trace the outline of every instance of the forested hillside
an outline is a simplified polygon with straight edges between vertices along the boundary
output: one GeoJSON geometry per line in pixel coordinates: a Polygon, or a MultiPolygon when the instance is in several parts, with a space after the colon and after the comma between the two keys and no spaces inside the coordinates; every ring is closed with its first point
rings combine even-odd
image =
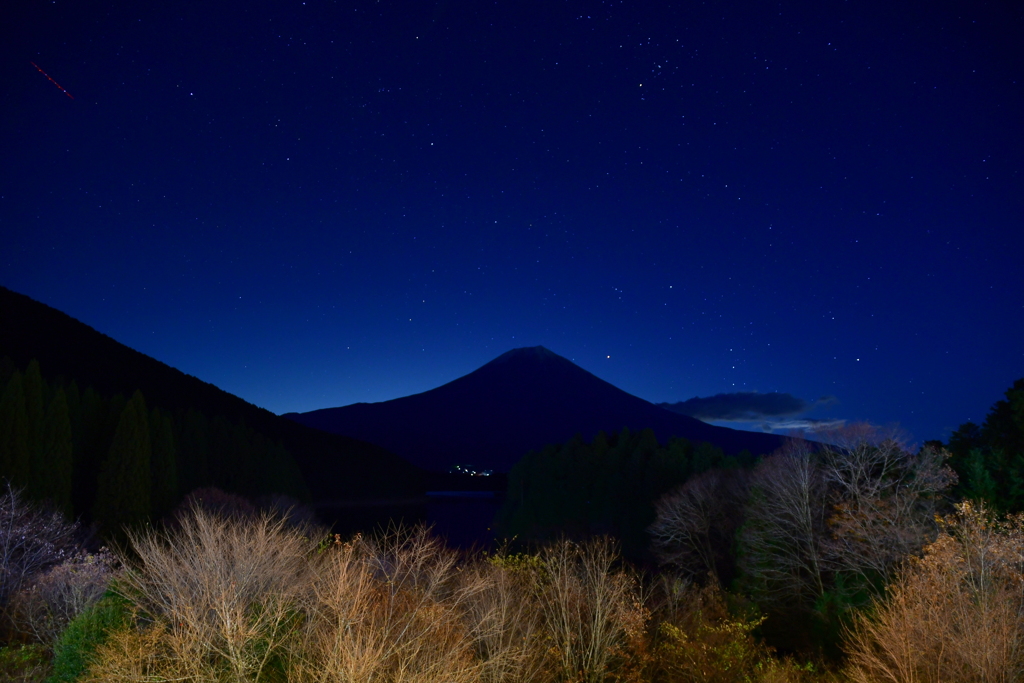
{"type": "Polygon", "coordinates": [[[307,502],[310,495],[297,464],[281,443],[270,440],[241,422],[231,423],[221,415],[211,417],[192,409],[174,412],[148,406],[142,391],[103,397],[91,387],[80,389],[75,380],[65,384],[43,380],[39,362],[33,361],[22,372],[6,357],[0,365],[0,479],[22,489],[29,500],[50,502],[69,517],[97,521],[102,529],[113,530],[124,524],[158,519],[172,509],[186,493],[198,488],[213,486],[255,498],[279,493],[307,502]]]}
{"type": "MultiPolygon", "coordinates": [[[[244,482],[246,478],[265,476],[245,471],[251,469],[242,454],[247,450],[229,445],[247,440],[255,444],[257,433],[269,446],[251,446],[258,451],[283,447],[297,464],[313,501],[402,495],[423,490],[422,471],[382,448],[350,438],[321,432],[282,418],[122,344],[55,309],[0,286],[0,358],[9,357],[8,373],[27,370],[31,360],[38,360],[41,376],[53,387],[69,387],[73,380],[82,394],[91,387],[96,396],[111,402],[118,394],[127,400],[140,390],[149,410],[157,408],[173,420],[176,429],[189,433],[205,432],[204,420],[212,425],[205,446],[198,446],[192,451],[209,453],[208,464],[185,465],[182,486],[189,487],[193,473],[208,468],[219,480],[244,482]],[[232,437],[213,436],[235,433],[232,437]]],[[[291,479],[285,476],[281,485],[288,486],[291,479]]],[[[111,434],[116,425],[106,427],[111,434]]]]}
{"type": "Polygon", "coordinates": [[[708,442],[694,443],[684,438],[675,438],[661,445],[651,429],[634,432],[624,429],[610,437],[601,432],[588,444],[580,436],[560,445],[551,445],[540,451],[531,451],[517,463],[509,474],[508,494],[494,526],[499,536],[527,541],[550,541],[566,535],[577,539],[605,533],[621,540],[625,555],[634,561],[649,562],[647,527],[654,521],[654,503],[660,496],[681,485],[691,477],[713,468],[733,469],[752,466],[755,458],[746,450],[735,456],[726,456],[722,449],[708,442]]]}

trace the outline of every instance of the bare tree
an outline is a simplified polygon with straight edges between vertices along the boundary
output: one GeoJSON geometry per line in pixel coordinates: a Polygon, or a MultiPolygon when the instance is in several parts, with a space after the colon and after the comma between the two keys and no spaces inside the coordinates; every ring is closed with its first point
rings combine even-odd
{"type": "Polygon", "coordinates": [[[860,582],[889,578],[895,567],[909,555],[918,553],[937,533],[935,518],[941,493],[955,483],[955,475],[945,463],[948,453],[930,446],[914,453],[902,442],[895,430],[881,430],[870,425],[856,424],[826,434],[827,445],[821,451],[820,460],[824,479],[830,489],[833,511],[829,521],[831,532],[826,554],[834,571],[852,576],[860,582]]]}
{"type": "Polygon", "coordinates": [[[830,590],[842,603],[868,588],[880,586],[906,557],[920,552],[938,531],[934,520],[942,494],[956,479],[945,463],[947,453],[929,446],[914,453],[901,441],[895,431],[857,424],[823,434],[824,444],[795,440],[776,454],[764,460],[753,472],[745,525],[740,535],[741,561],[751,591],[764,605],[798,604],[809,607],[830,590]]]}
{"type": "Polygon", "coordinates": [[[50,648],[72,620],[101,599],[117,571],[115,557],[105,548],[94,554],[80,552],[43,573],[13,596],[10,606],[11,620],[19,632],[30,636],[50,648]]]}
{"type": "Polygon", "coordinates": [[[758,464],[751,477],[751,490],[745,512],[746,522],[740,533],[741,554],[739,559],[752,593],[763,605],[777,608],[810,607],[825,591],[827,525],[826,520],[826,485],[814,453],[806,441],[792,441],[779,451],[758,464]]]}
{"type": "Polygon", "coordinates": [[[654,553],[662,564],[673,566],[685,575],[692,577],[711,575],[721,578],[723,564],[726,560],[735,529],[738,525],[746,492],[745,479],[740,471],[713,469],[692,477],[680,487],[662,497],[655,503],[655,522],[647,529],[651,536],[654,553]]]}

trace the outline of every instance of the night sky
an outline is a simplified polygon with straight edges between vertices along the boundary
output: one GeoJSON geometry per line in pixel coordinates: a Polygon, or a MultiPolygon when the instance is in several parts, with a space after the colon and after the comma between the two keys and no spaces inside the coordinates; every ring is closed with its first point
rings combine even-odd
{"type": "MultiPolygon", "coordinates": [[[[385,400],[426,390],[456,378],[514,347],[543,345],[632,394],[660,403],[734,392],[785,392],[797,408],[765,416],[774,426],[829,419],[900,423],[916,441],[941,438],[967,419],[978,421],[1024,369],[1024,20],[1019,2],[620,2],[537,0],[157,2],[13,1],[0,13],[0,284],[60,309],[121,342],[277,413],[385,400]]],[[[764,423],[754,406],[749,426],[764,423]]]]}

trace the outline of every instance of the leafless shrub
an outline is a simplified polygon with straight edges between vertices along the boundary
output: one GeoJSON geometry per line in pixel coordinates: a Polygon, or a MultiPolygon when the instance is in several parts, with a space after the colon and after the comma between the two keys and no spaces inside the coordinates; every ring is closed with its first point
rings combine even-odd
{"type": "Polygon", "coordinates": [[[469,589],[464,591],[467,597],[464,612],[469,636],[473,642],[475,654],[481,664],[480,683],[526,683],[539,679],[544,672],[547,658],[545,638],[542,626],[537,577],[540,566],[538,557],[531,555],[511,555],[500,553],[494,556],[472,563],[459,574],[460,582],[469,589]]]}
{"type": "MultiPolygon", "coordinates": [[[[690,609],[690,602],[695,585],[691,577],[685,574],[675,574],[664,572],[654,576],[649,588],[647,603],[651,613],[652,623],[655,627],[662,622],[668,622],[677,623],[683,613],[690,609]]],[[[707,585],[713,584],[713,577],[709,575],[707,585]]]]}
{"type": "Polygon", "coordinates": [[[747,679],[765,651],[755,640],[750,633],[762,620],[750,621],[732,618],[727,609],[723,594],[717,583],[709,582],[703,587],[692,585],[684,587],[674,601],[674,608],[668,618],[661,621],[657,632],[655,678],[659,680],[699,683],[738,681],[747,679]]]}
{"type": "Polygon", "coordinates": [[[48,512],[26,502],[19,491],[6,482],[0,490],[0,616],[6,616],[8,604],[13,595],[44,570],[61,563],[76,551],[75,536],[78,529],[77,524],[66,522],[59,512],[48,512]]]}
{"type": "Polygon", "coordinates": [[[17,630],[21,633],[29,635],[41,644],[51,647],[72,619],[83,612],[102,597],[115,574],[116,561],[108,550],[102,548],[98,553],[92,554],[81,552],[44,573],[30,586],[24,588],[13,597],[11,604],[11,618],[17,630]]]}
{"type": "Polygon", "coordinates": [[[684,680],[788,683],[797,669],[771,659],[750,635],[752,621],[728,617],[714,581],[701,593],[685,582],[665,591],[659,649],[650,650],[650,613],[639,578],[621,564],[616,547],[609,539],[555,543],[534,554],[469,558],[450,550],[424,529],[394,530],[381,536],[315,544],[312,537],[276,518],[227,518],[196,508],[168,533],[134,532],[130,535],[134,555],[118,585],[135,609],[126,628],[114,632],[97,651],[85,681],[142,681],[351,683],[496,683],[642,681],[658,670],[664,680],[679,680],[684,663],[703,662],[705,677],[684,680]],[[751,678],[721,678],[735,673],[740,661],[751,678]],[[668,667],[652,667],[654,658],[671,659],[668,667]]]}
{"type": "MultiPolygon", "coordinates": [[[[177,655],[164,623],[158,621],[145,628],[130,628],[116,631],[110,634],[106,641],[98,646],[89,668],[82,679],[82,683],[125,683],[185,681],[193,682],[219,680],[215,678],[202,678],[191,674],[197,667],[174,661],[177,655]]],[[[138,620],[138,615],[134,615],[133,622],[138,620]]]]}
{"type": "Polygon", "coordinates": [[[399,683],[426,683],[440,680],[463,683],[476,681],[481,671],[461,612],[468,595],[481,590],[477,581],[462,585],[457,579],[457,556],[421,528],[411,531],[395,530],[375,540],[358,537],[348,543],[337,545],[324,554],[314,583],[315,607],[309,616],[301,656],[297,661],[300,679],[323,683],[378,680],[399,683]]]}
{"type": "Polygon", "coordinates": [[[179,524],[179,520],[191,517],[196,510],[200,509],[210,514],[225,518],[238,519],[249,519],[258,517],[258,510],[248,499],[240,495],[226,492],[216,487],[204,487],[192,490],[170,514],[169,525],[173,528],[179,524]]]}
{"type": "Polygon", "coordinates": [[[215,515],[196,505],[190,515],[179,518],[179,527],[165,536],[152,531],[129,531],[129,540],[138,559],[125,570],[124,579],[127,595],[152,622],[140,621],[135,633],[122,634],[106,652],[113,660],[100,660],[93,677],[115,676],[111,668],[119,655],[146,646],[148,666],[166,679],[261,681],[276,662],[288,656],[290,640],[297,632],[298,608],[304,602],[310,581],[309,558],[313,550],[313,540],[286,526],[283,520],[265,516],[253,518],[231,518],[215,515]]]}
{"type": "Polygon", "coordinates": [[[289,525],[305,528],[311,528],[321,525],[314,510],[293,497],[283,494],[271,494],[262,497],[257,500],[260,509],[265,511],[272,515],[285,519],[289,525]]]}
{"type": "Polygon", "coordinates": [[[911,560],[871,610],[858,618],[848,638],[849,678],[858,683],[918,683],[961,682],[1008,683],[1024,679],[1024,517],[1018,516],[1003,522],[992,521],[984,510],[962,502],[956,515],[946,519],[943,534],[926,548],[924,558],[911,560]]]}
{"type": "Polygon", "coordinates": [[[607,538],[598,538],[579,544],[565,539],[543,548],[539,556],[543,566],[540,597],[546,632],[552,643],[552,653],[555,663],[554,677],[562,681],[597,683],[611,677],[626,679],[638,677],[646,663],[646,628],[649,617],[637,578],[626,570],[618,567],[619,555],[615,544],[607,538]]]}

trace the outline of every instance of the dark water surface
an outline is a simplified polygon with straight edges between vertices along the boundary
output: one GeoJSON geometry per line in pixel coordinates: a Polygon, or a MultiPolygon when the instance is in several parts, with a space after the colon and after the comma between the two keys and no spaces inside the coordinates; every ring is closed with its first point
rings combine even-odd
{"type": "Polygon", "coordinates": [[[436,492],[424,497],[402,500],[385,500],[337,505],[324,504],[316,507],[316,511],[321,520],[344,538],[359,532],[369,533],[398,524],[409,526],[424,523],[432,526],[434,533],[446,539],[449,546],[462,549],[468,549],[475,546],[488,548],[493,544],[492,523],[502,503],[501,497],[462,492],[448,492],[453,495],[436,492]]]}

